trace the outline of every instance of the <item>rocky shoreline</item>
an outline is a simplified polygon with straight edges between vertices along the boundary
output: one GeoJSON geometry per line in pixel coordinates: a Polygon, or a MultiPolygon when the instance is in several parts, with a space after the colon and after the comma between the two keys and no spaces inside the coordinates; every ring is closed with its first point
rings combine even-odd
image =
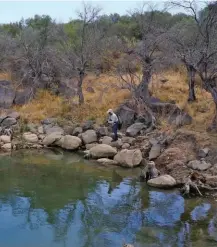
{"type": "Polygon", "coordinates": [[[40,149],[50,147],[58,147],[70,151],[82,151],[85,158],[96,160],[99,164],[109,166],[121,166],[127,168],[141,167],[141,171],[145,168],[149,161],[153,161],[157,168],[160,172],[160,176],[154,178],[148,181],[149,186],[166,189],[169,188],[187,186],[186,190],[191,190],[197,194],[209,192],[215,193],[217,186],[217,153],[214,147],[212,147],[208,137],[196,133],[191,131],[181,130],[174,131],[170,133],[161,131],[156,129],[148,133],[144,133],[144,124],[140,123],[135,123],[129,127],[124,132],[120,132],[118,141],[112,142],[111,132],[108,127],[102,126],[98,126],[92,121],[88,121],[81,125],[60,127],[57,123],[57,119],[52,118],[43,120],[40,125],[30,124],[23,124],[17,112],[11,112],[11,113],[0,116],[0,149],[2,153],[10,153],[14,150],[27,149],[40,149]]]}

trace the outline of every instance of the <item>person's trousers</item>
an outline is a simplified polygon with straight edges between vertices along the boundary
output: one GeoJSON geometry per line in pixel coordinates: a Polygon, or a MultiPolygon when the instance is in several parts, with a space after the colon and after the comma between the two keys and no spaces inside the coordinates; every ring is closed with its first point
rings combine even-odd
{"type": "Polygon", "coordinates": [[[113,140],[116,140],[114,141],[118,140],[118,132],[117,134],[118,130],[118,123],[114,123],[112,127],[112,129],[114,136],[113,140]]]}

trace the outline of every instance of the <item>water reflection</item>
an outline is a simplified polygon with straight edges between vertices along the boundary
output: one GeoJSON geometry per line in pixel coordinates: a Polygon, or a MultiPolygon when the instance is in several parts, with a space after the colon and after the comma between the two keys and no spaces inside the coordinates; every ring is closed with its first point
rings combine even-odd
{"type": "Polygon", "coordinates": [[[101,167],[82,160],[80,156],[69,154],[49,153],[44,154],[20,154],[13,158],[3,157],[0,161],[0,217],[1,221],[0,228],[0,246],[15,247],[49,247],[96,247],[101,246],[106,247],[121,246],[125,242],[134,243],[136,247],[145,246],[176,246],[180,247],[193,246],[217,246],[217,215],[215,202],[201,199],[185,200],[176,192],[168,192],[149,190],[146,185],[129,176],[133,171],[101,167]]]}

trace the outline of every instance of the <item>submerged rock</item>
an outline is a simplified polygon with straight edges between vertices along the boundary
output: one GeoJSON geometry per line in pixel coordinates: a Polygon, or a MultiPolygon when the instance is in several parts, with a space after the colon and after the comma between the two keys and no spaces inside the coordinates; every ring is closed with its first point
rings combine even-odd
{"type": "Polygon", "coordinates": [[[118,165],[118,163],[114,160],[113,160],[106,158],[100,158],[102,159],[98,159],[97,162],[103,165],[118,165]]]}
{"type": "Polygon", "coordinates": [[[158,188],[162,188],[166,189],[167,188],[171,188],[175,186],[176,186],[176,180],[172,177],[169,175],[161,175],[163,176],[159,176],[159,177],[148,180],[148,185],[154,187],[158,188]]]}
{"type": "Polygon", "coordinates": [[[124,149],[117,153],[117,154],[114,158],[115,161],[122,166],[126,167],[130,167],[130,168],[134,167],[139,166],[142,160],[142,154],[140,150],[139,149],[131,150],[124,149]]]}

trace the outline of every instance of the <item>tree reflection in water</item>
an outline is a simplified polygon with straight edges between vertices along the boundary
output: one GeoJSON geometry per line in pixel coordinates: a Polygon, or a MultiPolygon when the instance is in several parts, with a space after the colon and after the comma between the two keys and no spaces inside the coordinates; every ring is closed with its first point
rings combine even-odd
{"type": "Polygon", "coordinates": [[[99,168],[92,164],[85,164],[80,161],[70,162],[70,155],[50,160],[44,156],[40,165],[26,162],[27,156],[15,160],[7,158],[0,163],[0,178],[1,182],[0,191],[0,217],[1,221],[0,242],[1,246],[21,247],[26,246],[38,246],[43,247],[48,246],[61,247],[65,246],[86,247],[100,247],[121,246],[125,242],[134,243],[135,246],[176,246],[180,247],[191,246],[217,246],[217,220],[216,205],[214,201],[199,199],[185,200],[176,192],[168,192],[149,190],[144,183],[140,183],[135,179],[119,175],[118,168],[111,169],[99,168]]]}

